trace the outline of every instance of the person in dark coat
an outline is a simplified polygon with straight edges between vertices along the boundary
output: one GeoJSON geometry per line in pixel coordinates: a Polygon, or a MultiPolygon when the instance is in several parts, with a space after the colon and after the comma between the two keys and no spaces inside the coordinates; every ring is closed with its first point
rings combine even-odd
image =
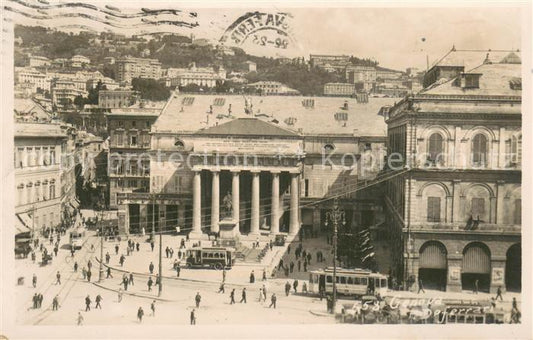
{"type": "Polygon", "coordinates": [[[153,253],[154,249],[155,244],[153,240],[149,242],[151,243],[150,244],[151,250],[153,253]]]}
{"type": "Polygon", "coordinates": [[[246,303],[246,288],[243,288],[242,293],[242,299],[241,297],[240,303],[244,303],[242,302],[246,303]]]}
{"type": "Polygon", "coordinates": [[[36,309],[38,308],[38,295],[39,294],[35,293],[32,299],[33,303],[33,308],[36,309]]]}
{"type": "Polygon", "coordinates": [[[134,277],[132,273],[129,273],[129,281],[128,279],[129,284],[133,286],[134,284],[134,277]]]}
{"type": "Polygon", "coordinates": [[[201,296],[198,291],[195,297],[196,308],[199,308],[200,306],[201,298],[201,296]]]}
{"type": "Polygon", "coordinates": [[[501,301],[503,301],[502,292],[501,286],[500,285],[497,289],[497,293],[495,294],[497,294],[495,300],[499,299],[497,298],[499,297],[501,301]]]}
{"type": "Polygon", "coordinates": [[[298,272],[302,271],[301,270],[301,261],[299,260],[298,259],[297,264],[298,272]]]}
{"type": "Polygon", "coordinates": [[[137,241],[136,246],[136,250],[139,251],[140,251],[140,245],[137,241]]]}
{"type": "Polygon", "coordinates": [[[149,277],[147,284],[148,286],[148,291],[151,291],[152,289],[153,282],[152,277],[149,277]]]}
{"type": "Polygon", "coordinates": [[[95,304],[95,309],[98,308],[102,309],[100,302],[103,300],[101,296],[101,295],[98,294],[95,299],[96,305],[95,304]]]}
{"type": "Polygon", "coordinates": [[[250,283],[254,283],[255,281],[255,275],[253,269],[250,275],[250,283]]]}
{"type": "Polygon", "coordinates": [[[144,312],[142,308],[143,307],[139,307],[137,315],[137,317],[139,321],[140,324],[142,321],[143,315],[144,317],[144,312]]]}
{"type": "Polygon", "coordinates": [[[52,310],[58,310],[59,304],[58,300],[58,296],[57,295],[53,298],[52,305],[52,310]]]}
{"type": "Polygon", "coordinates": [[[57,271],[56,278],[56,284],[60,284],[59,285],[61,284],[61,275],[59,271],[57,271]]]}
{"type": "Polygon", "coordinates": [[[119,251],[119,246],[117,243],[115,246],[115,252],[117,256],[119,251]]]}
{"type": "Polygon", "coordinates": [[[274,292],[271,297],[271,303],[269,307],[270,309],[273,305],[274,309],[276,309],[276,304],[277,298],[274,292]]]}
{"type": "Polygon", "coordinates": [[[180,272],[181,270],[179,262],[176,267],[177,278],[178,277],[180,277],[180,272]]]}
{"type": "Polygon", "coordinates": [[[32,280],[32,284],[33,288],[36,288],[37,281],[37,277],[36,274],[33,274],[32,280]]]}
{"type": "Polygon", "coordinates": [[[191,325],[195,325],[196,323],[195,309],[192,309],[191,313],[190,314],[190,323],[191,325]]]}
{"type": "Polygon", "coordinates": [[[106,264],[109,264],[110,259],[110,255],[108,251],[105,256],[106,264]]]}
{"type": "Polygon", "coordinates": [[[291,287],[290,283],[289,282],[288,280],[285,285],[285,290],[286,296],[289,296],[290,291],[291,287]]]}
{"type": "Polygon", "coordinates": [[[225,293],[225,290],[224,283],[221,283],[219,288],[218,293],[225,293]]]}
{"type": "Polygon", "coordinates": [[[299,280],[294,280],[293,285],[294,292],[297,293],[298,281],[299,280]]]}
{"type": "Polygon", "coordinates": [[[87,279],[89,283],[91,281],[91,277],[92,273],[89,269],[87,272],[87,279]]]}
{"type": "Polygon", "coordinates": [[[417,294],[420,293],[421,290],[424,294],[425,292],[423,288],[423,283],[421,279],[419,277],[418,280],[418,290],[417,294]]]}
{"type": "Polygon", "coordinates": [[[235,289],[232,289],[232,290],[230,294],[230,305],[233,304],[235,304],[235,289]]]}
{"type": "Polygon", "coordinates": [[[85,310],[86,312],[91,310],[90,309],[91,300],[88,294],[85,299],[86,308],[85,310]]]}
{"type": "Polygon", "coordinates": [[[150,262],[149,269],[150,274],[153,274],[154,266],[153,262],[150,262]]]}
{"type": "Polygon", "coordinates": [[[112,274],[111,273],[111,268],[109,267],[107,267],[107,274],[106,278],[111,278],[109,277],[113,278],[112,274]]]}
{"type": "Polygon", "coordinates": [[[74,272],[77,272],[78,268],[78,264],[76,261],[74,264],[74,272]]]}

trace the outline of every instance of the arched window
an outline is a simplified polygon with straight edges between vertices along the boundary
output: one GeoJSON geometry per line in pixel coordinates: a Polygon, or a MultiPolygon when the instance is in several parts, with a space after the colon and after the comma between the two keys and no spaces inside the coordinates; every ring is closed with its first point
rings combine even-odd
{"type": "Polygon", "coordinates": [[[428,145],[428,149],[429,159],[428,159],[432,165],[438,164],[442,164],[443,158],[444,147],[443,140],[442,136],[438,133],[433,133],[429,138],[428,145]]]}
{"type": "Polygon", "coordinates": [[[473,165],[485,167],[487,164],[487,139],[485,135],[481,134],[477,134],[472,141],[472,159],[473,165]]]}

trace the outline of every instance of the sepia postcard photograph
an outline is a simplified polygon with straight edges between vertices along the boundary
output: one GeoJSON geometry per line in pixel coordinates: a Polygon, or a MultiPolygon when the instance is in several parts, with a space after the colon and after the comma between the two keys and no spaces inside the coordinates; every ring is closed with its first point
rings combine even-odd
{"type": "Polygon", "coordinates": [[[442,338],[532,339],[532,242],[531,158],[532,104],[532,2],[304,2],[231,1],[214,2],[70,0],[1,0],[2,213],[1,218],[0,339],[88,339],[223,338],[227,339],[442,338]]]}

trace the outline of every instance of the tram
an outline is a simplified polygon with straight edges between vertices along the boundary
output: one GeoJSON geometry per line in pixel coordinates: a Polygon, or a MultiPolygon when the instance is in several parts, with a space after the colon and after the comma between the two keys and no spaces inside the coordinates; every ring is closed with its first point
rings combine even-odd
{"type": "Polygon", "coordinates": [[[69,241],[71,249],[81,249],[83,245],[85,236],[85,230],[82,228],[77,228],[69,233],[69,241]]]}
{"type": "Polygon", "coordinates": [[[235,252],[234,248],[226,247],[194,247],[186,250],[185,256],[186,258],[186,267],[191,268],[195,267],[197,268],[206,267],[216,269],[231,268],[235,261],[235,252]]]}
{"type": "MultiPolygon", "coordinates": [[[[358,297],[366,295],[374,295],[378,293],[382,295],[386,294],[388,289],[388,281],[387,276],[364,269],[350,269],[340,268],[336,270],[336,287],[337,293],[342,295],[358,297]]],[[[333,294],[333,267],[326,267],[328,268],[312,271],[310,272],[309,281],[309,291],[318,294],[322,291],[327,294],[333,294]]]]}

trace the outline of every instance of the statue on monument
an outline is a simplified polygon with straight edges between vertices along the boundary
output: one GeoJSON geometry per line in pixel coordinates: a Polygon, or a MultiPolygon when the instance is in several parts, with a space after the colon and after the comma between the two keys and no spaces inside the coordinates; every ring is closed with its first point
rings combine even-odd
{"type": "Polygon", "coordinates": [[[223,199],[224,213],[224,217],[227,218],[231,218],[233,215],[232,196],[230,192],[228,191],[226,195],[225,195],[223,199]]]}

